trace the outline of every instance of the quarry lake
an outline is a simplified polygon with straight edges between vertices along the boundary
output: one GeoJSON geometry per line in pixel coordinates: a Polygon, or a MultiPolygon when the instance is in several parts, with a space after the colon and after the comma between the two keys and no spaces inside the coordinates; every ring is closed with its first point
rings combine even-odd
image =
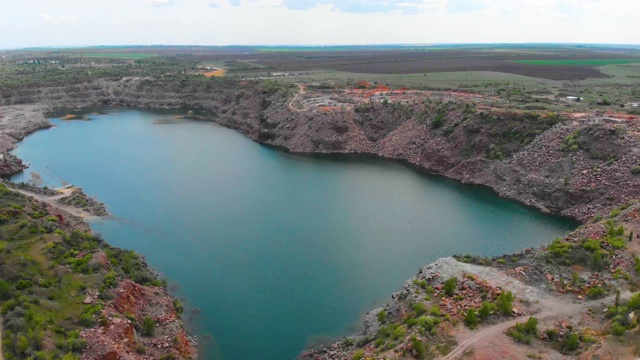
{"type": "MultiPolygon", "coordinates": [[[[189,323],[201,346],[202,359],[292,359],[308,345],[356,331],[363,313],[383,304],[421,267],[438,258],[458,254],[497,255],[547,243],[578,225],[571,220],[550,216],[500,198],[487,189],[462,185],[439,177],[428,176],[395,162],[361,157],[293,155],[257,144],[237,132],[206,122],[182,120],[164,124],[153,124],[158,118],[171,119],[171,114],[129,110],[109,110],[105,115],[90,115],[92,121],[70,121],[52,120],[56,127],[29,135],[14,152],[32,166],[25,173],[14,177],[14,181],[28,181],[36,171],[47,186],[60,186],[64,181],[78,186],[105,203],[116,219],[93,222],[91,228],[115,246],[134,250],[145,256],[149,264],[170,280],[174,293],[186,303],[188,309],[202,311],[189,323]]],[[[193,314],[187,309],[184,316],[188,320],[193,314]]]]}

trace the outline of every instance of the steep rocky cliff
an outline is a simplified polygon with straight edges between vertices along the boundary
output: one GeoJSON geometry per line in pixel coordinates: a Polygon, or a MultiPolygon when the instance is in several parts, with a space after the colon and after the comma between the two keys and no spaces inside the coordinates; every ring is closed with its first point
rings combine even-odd
{"type": "MultiPolygon", "coordinates": [[[[302,153],[360,153],[407,161],[429,171],[468,183],[490,186],[500,195],[541,209],[586,220],[636,196],[640,186],[640,178],[631,172],[632,167],[639,164],[637,125],[631,122],[591,123],[587,121],[575,121],[558,114],[511,112],[498,109],[476,107],[473,103],[449,101],[427,101],[409,104],[362,104],[353,110],[337,110],[326,112],[297,111],[286,105],[293,92],[293,88],[264,82],[237,81],[232,79],[208,79],[164,81],[142,78],[102,79],[89,84],[43,88],[4,89],[1,96],[5,104],[0,124],[2,149],[12,149],[14,142],[35,129],[49,126],[42,113],[77,110],[92,106],[109,106],[164,109],[182,108],[197,111],[201,117],[238,130],[256,141],[302,153]],[[34,121],[19,121],[26,118],[34,121]]],[[[14,165],[2,173],[10,173],[20,169],[20,165],[14,165]]]]}

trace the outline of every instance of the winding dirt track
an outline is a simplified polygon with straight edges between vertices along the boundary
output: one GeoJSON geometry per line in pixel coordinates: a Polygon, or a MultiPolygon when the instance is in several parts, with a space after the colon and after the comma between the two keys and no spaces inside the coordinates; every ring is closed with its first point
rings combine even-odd
{"type": "MultiPolygon", "coordinates": [[[[579,303],[572,303],[566,302],[558,298],[549,298],[541,299],[540,306],[544,309],[550,309],[537,313],[531,314],[540,320],[561,316],[565,317],[575,315],[584,311],[589,307],[600,305],[607,303],[613,303],[616,296],[610,296],[599,300],[579,303]]],[[[522,318],[518,318],[509,321],[500,323],[489,327],[483,328],[476,332],[472,332],[470,337],[461,339],[457,347],[446,356],[441,359],[445,360],[452,360],[460,358],[475,343],[506,331],[510,327],[515,326],[516,323],[526,321],[522,318]]],[[[632,294],[627,291],[621,295],[621,298],[627,300],[632,294]]]]}
{"type": "Polygon", "coordinates": [[[289,101],[288,106],[291,110],[298,112],[302,112],[305,111],[304,107],[301,109],[295,107],[293,103],[297,102],[303,98],[301,97],[305,94],[306,90],[305,91],[305,86],[301,84],[297,84],[299,88],[299,92],[289,101]]]}

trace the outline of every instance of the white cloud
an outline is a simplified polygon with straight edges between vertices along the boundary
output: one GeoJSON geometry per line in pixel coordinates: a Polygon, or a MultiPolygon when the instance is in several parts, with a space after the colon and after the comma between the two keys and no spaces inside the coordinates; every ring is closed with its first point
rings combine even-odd
{"type": "Polygon", "coordinates": [[[54,25],[66,23],[73,23],[77,20],[72,16],[68,15],[64,16],[54,16],[46,12],[42,12],[30,23],[33,25],[54,25]]]}

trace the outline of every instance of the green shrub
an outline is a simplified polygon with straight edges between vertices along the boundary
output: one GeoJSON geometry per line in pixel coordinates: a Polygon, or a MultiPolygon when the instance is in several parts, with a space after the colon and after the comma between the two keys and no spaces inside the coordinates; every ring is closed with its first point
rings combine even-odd
{"type": "Polygon", "coordinates": [[[428,285],[428,284],[425,279],[421,280],[417,280],[417,279],[413,281],[413,284],[419,286],[424,289],[426,289],[428,285]]]}
{"type": "Polygon", "coordinates": [[[426,307],[423,303],[420,302],[415,304],[412,307],[413,310],[416,314],[416,316],[419,316],[427,312],[427,308],[426,307]]]}
{"type": "Polygon", "coordinates": [[[178,314],[182,314],[184,312],[184,308],[181,302],[177,299],[173,299],[173,302],[174,308],[178,314]]]}
{"type": "Polygon", "coordinates": [[[65,352],[69,352],[78,353],[82,351],[86,346],[86,341],[80,338],[80,332],[76,330],[74,331],[70,331],[67,335],[66,339],[60,342],[56,343],[56,347],[65,352]]]}
{"type": "Polygon", "coordinates": [[[603,256],[601,251],[597,251],[593,254],[592,261],[592,267],[597,270],[602,270],[604,267],[604,261],[603,256]]]}
{"type": "Polygon", "coordinates": [[[626,244],[624,239],[619,237],[608,237],[604,240],[607,241],[613,248],[618,249],[620,249],[625,248],[626,244]]]}
{"type": "Polygon", "coordinates": [[[410,328],[418,324],[418,319],[414,317],[408,316],[407,318],[406,316],[404,323],[410,328]]]}
{"type": "Polygon", "coordinates": [[[444,119],[446,115],[447,114],[443,112],[439,112],[434,118],[431,124],[431,128],[433,129],[437,129],[443,126],[444,124],[444,119]]]}
{"type": "Polygon", "coordinates": [[[627,307],[631,310],[635,310],[640,309],[640,293],[636,293],[631,296],[628,302],[627,307]]]}
{"type": "Polygon", "coordinates": [[[427,349],[423,343],[414,336],[414,337],[411,338],[412,349],[416,352],[416,358],[419,359],[424,359],[427,353],[427,349]]]}
{"type": "Polygon", "coordinates": [[[495,307],[496,306],[492,303],[488,302],[483,302],[481,306],[478,311],[478,314],[479,318],[484,320],[486,318],[492,313],[495,307]]]}
{"type": "Polygon", "coordinates": [[[363,350],[357,350],[354,354],[353,356],[353,360],[359,360],[363,359],[365,355],[365,351],[363,350]]]}
{"type": "Polygon", "coordinates": [[[418,325],[427,332],[431,332],[440,322],[440,319],[436,318],[437,317],[425,316],[421,316],[421,317],[417,319],[417,325],[418,325]]]}
{"type": "Polygon", "coordinates": [[[589,251],[595,251],[600,249],[600,240],[596,239],[587,239],[582,243],[583,248],[589,251]]]}
{"type": "Polygon", "coordinates": [[[80,356],[77,356],[71,353],[67,353],[61,357],[61,360],[79,360],[80,358],[80,356]]]}
{"type": "Polygon", "coordinates": [[[565,337],[565,338],[562,344],[562,348],[566,351],[574,351],[578,349],[579,347],[579,338],[578,334],[572,332],[572,333],[565,337]]]}
{"type": "Polygon", "coordinates": [[[12,298],[13,294],[13,289],[10,283],[6,282],[7,281],[0,280],[0,301],[8,300],[12,298]]]}
{"type": "Polygon", "coordinates": [[[591,298],[600,298],[605,295],[605,291],[602,287],[596,286],[591,288],[590,288],[587,294],[588,297],[591,298]]]}
{"type": "Polygon", "coordinates": [[[142,335],[147,337],[151,337],[155,334],[155,330],[156,322],[153,318],[149,317],[145,317],[143,320],[142,329],[142,335]]]}
{"type": "Polygon", "coordinates": [[[507,331],[507,335],[512,338],[516,341],[520,343],[529,344],[531,343],[531,336],[529,336],[521,332],[520,332],[513,328],[507,331]]]}
{"type": "Polygon", "coordinates": [[[545,330],[545,333],[549,340],[554,341],[557,339],[558,335],[557,330],[553,328],[547,328],[549,329],[545,330]]]}
{"type": "Polygon", "coordinates": [[[457,287],[457,279],[456,277],[452,277],[445,282],[443,289],[446,295],[449,296],[453,296],[457,287]]]}
{"type": "Polygon", "coordinates": [[[496,300],[496,306],[499,311],[504,315],[511,315],[511,314],[513,310],[513,305],[514,297],[512,292],[505,292],[503,291],[498,297],[496,300]]]}
{"type": "Polygon", "coordinates": [[[390,338],[394,340],[399,340],[397,339],[403,338],[406,333],[406,329],[403,325],[397,324],[390,324],[381,328],[379,334],[382,338],[390,338]]]}
{"type": "Polygon", "coordinates": [[[19,280],[16,284],[16,289],[19,290],[24,290],[29,288],[33,286],[33,284],[31,281],[27,280],[19,280]]]}
{"type": "Polygon", "coordinates": [[[616,322],[614,322],[610,328],[611,335],[612,334],[616,336],[621,336],[625,333],[626,329],[625,327],[621,325],[616,322]]]}
{"type": "Polygon", "coordinates": [[[479,321],[478,317],[476,313],[475,309],[469,309],[466,314],[464,318],[464,324],[471,329],[475,329],[476,328],[479,321]]]}
{"type": "Polygon", "coordinates": [[[386,310],[382,309],[377,315],[377,318],[380,323],[384,323],[386,320],[386,314],[387,316],[386,310]]]}
{"type": "Polygon", "coordinates": [[[630,169],[631,174],[636,175],[640,174],[640,166],[636,165],[637,166],[632,166],[630,169]]]}
{"type": "Polygon", "coordinates": [[[526,322],[522,324],[518,323],[516,325],[516,329],[521,332],[525,334],[534,335],[536,335],[538,331],[537,326],[537,318],[533,317],[530,317],[526,322]]]}
{"type": "Polygon", "coordinates": [[[85,307],[81,316],[79,320],[81,325],[88,327],[93,327],[97,321],[96,316],[102,309],[101,305],[94,304],[96,305],[90,305],[85,307]]]}
{"type": "Polygon", "coordinates": [[[112,271],[105,275],[103,282],[104,286],[108,288],[113,288],[117,286],[118,284],[117,277],[116,279],[116,274],[112,271]]]}
{"type": "Polygon", "coordinates": [[[439,306],[437,305],[433,305],[430,310],[430,314],[433,316],[438,317],[442,316],[441,310],[439,306]]]}
{"type": "Polygon", "coordinates": [[[569,243],[557,238],[549,245],[548,250],[553,256],[558,257],[562,257],[567,255],[568,253],[572,248],[572,244],[569,243]]]}

